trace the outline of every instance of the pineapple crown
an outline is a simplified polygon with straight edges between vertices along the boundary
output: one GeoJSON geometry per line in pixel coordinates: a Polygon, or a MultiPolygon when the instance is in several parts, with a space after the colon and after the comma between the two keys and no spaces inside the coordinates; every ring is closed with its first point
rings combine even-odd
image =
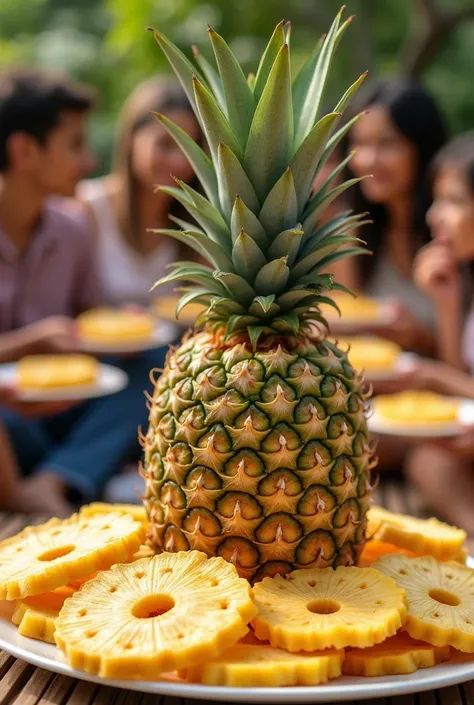
{"type": "Polygon", "coordinates": [[[338,127],[343,112],[365,78],[365,73],[350,86],[331,112],[319,118],[324,89],[334,52],[352,18],[342,22],[343,7],[336,17],[327,35],[323,37],[292,82],[290,63],[290,23],[282,21],[276,27],[261,58],[256,74],[247,77],[224,39],[210,27],[209,34],[216,60],[217,68],[194,48],[194,54],[201,72],[160,32],[152,30],[188,97],[207,140],[209,155],[165,115],[156,115],[186,155],[202,185],[205,196],[178,179],[176,187],[159,187],[176,198],[199,225],[174,218],[180,230],[160,229],[155,231],[187,244],[209,263],[179,262],[171,264],[171,272],[156,283],[185,281],[187,285],[178,289],[184,293],[177,306],[177,314],[192,301],[207,306],[196,323],[214,329],[225,329],[226,338],[246,331],[254,348],[261,335],[295,335],[313,319],[328,325],[317,308],[319,304],[337,305],[321,292],[330,289],[347,290],[325,271],[335,260],[367,252],[353,231],[368,221],[348,210],[321,225],[321,216],[329,204],[360,179],[351,179],[336,186],[331,185],[349,163],[352,153],[337,166],[317,192],[311,192],[315,176],[359,116],[338,127]]]}

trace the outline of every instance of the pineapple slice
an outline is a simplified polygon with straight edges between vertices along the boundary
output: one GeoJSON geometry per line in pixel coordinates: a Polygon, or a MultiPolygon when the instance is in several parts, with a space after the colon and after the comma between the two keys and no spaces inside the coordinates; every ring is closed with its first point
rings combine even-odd
{"type": "Polygon", "coordinates": [[[355,370],[359,370],[363,369],[367,371],[389,369],[394,367],[402,351],[402,349],[397,344],[390,341],[378,338],[362,337],[354,337],[352,338],[338,339],[339,346],[343,346],[348,349],[348,358],[350,363],[355,370]]]}
{"type": "Polygon", "coordinates": [[[94,384],[97,378],[98,368],[98,363],[95,358],[82,354],[72,355],[33,355],[23,357],[18,364],[18,386],[24,389],[36,390],[94,384]]]}
{"type": "Polygon", "coordinates": [[[101,516],[112,513],[129,514],[137,521],[139,521],[146,526],[148,523],[145,507],[143,505],[127,504],[111,504],[100,502],[94,502],[80,508],[80,515],[86,517],[94,517],[100,515],[101,516]]]}
{"type": "Polygon", "coordinates": [[[254,645],[238,644],[229,648],[214,661],[204,663],[182,671],[178,675],[188,680],[208,685],[234,687],[254,687],[313,686],[341,676],[341,668],[345,651],[332,649],[318,652],[293,654],[264,645],[254,645]]]}
{"type": "Polygon", "coordinates": [[[346,652],[342,670],[345,675],[376,677],[381,676],[411,673],[421,668],[429,668],[450,659],[450,646],[437,647],[422,641],[415,640],[405,632],[400,632],[383,642],[372,647],[364,649],[350,649],[346,652]]]}
{"type": "Polygon", "coordinates": [[[221,558],[208,559],[203,552],[165,553],[124,565],[116,565],[110,570],[99,574],[65,603],[56,622],[55,642],[65,654],[72,666],[100,676],[136,679],[154,679],[163,672],[190,667],[216,657],[248,632],[248,622],[257,614],[248,582],[240,578],[234,566],[221,558]]]}
{"type": "Polygon", "coordinates": [[[44,593],[71,582],[88,576],[98,570],[107,568],[115,562],[128,560],[144,541],[145,531],[143,525],[128,515],[113,514],[87,519],[77,514],[64,521],[55,518],[42,525],[26,528],[17,535],[0,543],[0,599],[19,599],[32,595],[44,593]]]}
{"type": "Polygon", "coordinates": [[[375,539],[373,539],[366,542],[358,561],[358,566],[363,568],[372,566],[381,556],[393,553],[402,553],[410,557],[417,555],[405,549],[400,548],[393,544],[375,539]]]}
{"type": "Polygon", "coordinates": [[[272,646],[286,649],[292,652],[303,650],[312,651],[333,647],[338,649],[350,646],[367,647],[377,643],[394,634],[402,625],[406,609],[404,590],[397,587],[393,580],[380,580],[380,573],[370,568],[365,569],[339,566],[334,570],[330,568],[297,570],[284,577],[267,578],[253,587],[258,613],[252,624],[258,639],[269,640],[272,646]]]}
{"type": "Polygon", "coordinates": [[[459,401],[425,390],[408,390],[397,394],[381,395],[374,399],[374,407],[379,415],[391,422],[407,424],[421,425],[457,421],[459,410],[459,401]]]}
{"type": "Polygon", "coordinates": [[[432,518],[425,520],[401,514],[394,514],[378,506],[372,506],[368,512],[368,521],[367,534],[375,539],[389,543],[419,555],[431,555],[439,560],[459,560],[463,555],[463,546],[466,539],[466,532],[462,530],[432,518]]]}
{"type": "Polygon", "coordinates": [[[145,312],[116,309],[101,308],[87,311],[78,316],[77,321],[79,333],[83,339],[96,343],[112,343],[124,341],[146,341],[151,337],[155,324],[153,317],[145,312]]]}
{"type": "MultiPolygon", "coordinates": [[[[344,293],[335,292],[331,297],[339,308],[341,313],[340,320],[349,319],[356,321],[359,320],[376,320],[380,315],[383,309],[383,305],[379,300],[361,295],[354,296],[344,293]]],[[[330,320],[339,320],[339,313],[331,306],[323,304],[319,307],[325,317],[330,320]]]]}
{"type": "Polygon", "coordinates": [[[55,621],[66,599],[74,594],[75,590],[72,586],[63,586],[44,594],[31,596],[17,601],[15,610],[12,616],[12,622],[17,625],[19,634],[32,638],[54,644],[55,621]]]}
{"type": "Polygon", "coordinates": [[[474,649],[474,571],[454,562],[438,562],[430,556],[410,559],[397,553],[380,558],[373,567],[394,581],[407,592],[408,609],[404,628],[414,639],[420,639],[437,646],[449,645],[461,651],[472,653],[474,649]]]}

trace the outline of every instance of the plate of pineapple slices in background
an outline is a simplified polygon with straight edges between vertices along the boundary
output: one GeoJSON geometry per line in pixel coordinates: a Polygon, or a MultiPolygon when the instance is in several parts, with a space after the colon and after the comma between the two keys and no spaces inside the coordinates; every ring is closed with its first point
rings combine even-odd
{"type": "Polygon", "coordinates": [[[338,338],[337,343],[339,347],[348,351],[348,358],[351,365],[357,372],[362,371],[366,380],[370,382],[386,382],[396,380],[404,372],[408,371],[418,359],[414,353],[405,352],[394,342],[373,336],[354,336],[350,337],[338,338]]]}
{"type": "Polygon", "coordinates": [[[251,588],[230,563],[197,551],[152,555],[145,543],[147,517],[142,506],[94,503],[64,522],[54,518],[42,526],[31,527],[0,543],[0,648],[18,658],[51,671],[99,683],[156,694],[234,702],[330,702],[388,696],[434,689],[473,679],[474,675],[474,560],[466,559],[465,532],[433,519],[421,520],[374,507],[369,510],[368,540],[360,559],[360,567],[302,568],[284,576],[266,577],[251,588]]]}
{"type": "Polygon", "coordinates": [[[89,399],[116,393],[125,388],[128,383],[127,373],[117,367],[101,363],[93,357],[82,353],[72,354],[28,355],[17,362],[0,364],[0,384],[14,388],[19,400],[27,402],[69,401],[89,399]]]}
{"type": "Polygon", "coordinates": [[[456,436],[462,433],[465,425],[474,424],[474,399],[462,399],[445,396],[426,390],[407,390],[400,393],[376,396],[372,401],[372,413],[368,420],[369,431],[385,435],[419,438],[448,437],[456,436]]]}
{"type": "Polygon", "coordinates": [[[151,306],[151,313],[159,319],[165,321],[173,323],[182,327],[186,327],[194,325],[198,316],[206,310],[206,307],[197,303],[191,303],[182,310],[176,316],[176,308],[180,300],[180,296],[157,296],[151,306]]]}
{"type": "Polygon", "coordinates": [[[382,329],[390,327],[395,322],[395,310],[392,304],[386,300],[359,295],[354,296],[344,293],[335,292],[330,294],[332,299],[339,309],[340,313],[332,306],[324,304],[320,306],[320,311],[329,323],[331,332],[341,334],[355,334],[364,329],[382,329]]]}
{"type": "Polygon", "coordinates": [[[127,309],[98,308],[85,311],[76,320],[81,350],[88,353],[108,355],[132,354],[152,349],[168,344],[178,337],[178,331],[177,327],[167,322],[159,322],[150,313],[141,310],[127,309]]]}

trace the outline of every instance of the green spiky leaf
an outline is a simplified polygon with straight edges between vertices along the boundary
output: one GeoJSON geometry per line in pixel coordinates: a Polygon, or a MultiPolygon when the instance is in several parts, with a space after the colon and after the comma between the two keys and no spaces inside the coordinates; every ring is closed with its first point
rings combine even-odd
{"type": "Polygon", "coordinates": [[[287,265],[287,257],[282,257],[267,264],[260,270],[255,280],[254,289],[257,294],[265,296],[273,293],[277,294],[284,289],[287,283],[290,273],[289,267],[287,265]]]}
{"type": "Polygon", "coordinates": [[[204,303],[207,305],[212,295],[208,290],[202,287],[197,287],[181,296],[176,306],[176,318],[178,318],[182,310],[192,303],[204,303]]]}
{"type": "Polygon", "coordinates": [[[217,164],[217,151],[219,143],[224,142],[240,159],[243,153],[240,147],[238,140],[233,132],[227,119],[212,95],[198,79],[194,78],[193,80],[196,102],[205,134],[214,163],[217,164]]]}
{"type": "Polygon", "coordinates": [[[263,227],[258,219],[255,215],[245,204],[240,196],[237,196],[234,203],[231,219],[231,229],[233,243],[235,241],[242,230],[244,230],[257,244],[263,251],[268,247],[268,240],[263,227]]]}
{"type": "Polygon", "coordinates": [[[249,306],[256,293],[253,287],[244,279],[240,276],[234,273],[216,271],[213,275],[215,279],[225,285],[232,295],[235,300],[246,306],[249,306]]]}
{"type": "Polygon", "coordinates": [[[168,60],[184,90],[188,99],[193,107],[199,120],[199,114],[196,103],[193,85],[193,78],[195,77],[205,85],[204,79],[198,71],[179,48],[164,35],[156,29],[150,28],[157,42],[168,60]]]}
{"type": "Polygon", "coordinates": [[[222,210],[226,218],[230,219],[236,197],[239,195],[248,208],[252,211],[258,211],[260,207],[259,202],[252,185],[239,160],[227,145],[220,143],[218,146],[218,166],[217,166],[219,190],[219,198],[222,210]]]}
{"type": "Polygon", "coordinates": [[[265,331],[265,326],[251,325],[247,327],[247,329],[249,336],[250,342],[254,351],[256,351],[257,347],[258,341],[261,336],[265,331]]]}
{"type": "Polygon", "coordinates": [[[350,179],[331,190],[320,199],[317,197],[311,201],[305,213],[303,223],[304,234],[309,236],[315,228],[321,215],[333,201],[354,185],[368,177],[359,177],[357,178],[350,179]]]}
{"type": "Polygon", "coordinates": [[[222,82],[221,78],[217,70],[199,50],[196,46],[192,46],[193,54],[197,63],[200,67],[217,102],[222,111],[226,114],[226,104],[222,82]]]}
{"type": "Polygon", "coordinates": [[[269,258],[276,259],[288,255],[288,266],[291,267],[298,255],[299,248],[304,234],[304,232],[301,228],[301,224],[297,224],[294,228],[282,231],[277,236],[272,243],[268,251],[269,258]]]}
{"type": "Polygon", "coordinates": [[[210,240],[207,235],[194,231],[180,231],[168,229],[153,229],[149,231],[159,234],[166,235],[186,244],[195,251],[199,253],[203,258],[208,260],[216,269],[233,270],[233,265],[232,260],[228,257],[225,251],[216,243],[210,240]]]}
{"type": "Polygon", "coordinates": [[[259,219],[265,229],[266,233],[270,235],[277,235],[278,233],[295,225],[297,221],[298,210],[297,199],[292,173],[289,167],[287,169],[271,190],[264,202],[261,210],[259,214],[259,219]]]}
{"type": "Polygon", "coordinates": [[[251,126],[244,158],[244,167],[248,173],[259,199],[263,200],[290,162],[293,143],[293,114],[291,88],[291,77],[288,46],[284,44],[280,50],[274,63],[267,82],[257,106],[251,126]]]}
{"type": "Polygon", "coordinates": [[[218,205],[218,192],[216,175],[212,164],[209,158],[198,144],[183,130],[165,116],[155,112],[155,117],[167,130],[176,142],[189,161],[211,203],[215,206],[218,205]]]}
{"type": "Polygon", "coordinates": [[[255,108],[255,102],[254,97],[241,68],[230,48],[221,36],[213,30],[209,28],[209,35],[213,47],[221,78],[226,102],[226,112],[229,123],[243,151],[245,147],[255,108]]]}
{"type": "Polygon", "coordinates": [[[269,75],[278,54],[281,48],[286,41],[284,28],[285,22],[283,19],[276,27],[261,58],[255,79],[253,90],[255,98],[258,102],[267,83],[269,75]]]}
{"type": "Polygon", "coordinates": [[[294,183],[298,201],[298,209],[301,214],[307,202],[311,189],[320,159],[327,143],[328,136],[336,122],[340,118],[340,113],[333,112],[326,115],[317,122],[303,141],[292,159],[290,166],[293,176],[294,183]]]}
{"type": "Polygon", "coordinates": [[[254,281],[257,274],[261,268],[265,265],[267,261],[262,251],[252,238],[246,232],[242,230],[236,240],[233,246],[232,255],[233,266],[236,272],[250,283],[254,281]]]}

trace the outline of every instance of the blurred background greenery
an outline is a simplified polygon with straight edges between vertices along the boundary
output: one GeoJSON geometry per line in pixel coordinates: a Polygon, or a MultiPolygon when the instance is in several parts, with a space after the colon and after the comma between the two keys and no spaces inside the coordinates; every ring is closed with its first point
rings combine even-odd
{"type": "MultiPolygon", "coordinates": [[[[168,68],[151,34],[144,29],[151,25],[162,30],[190,55],[190,45],[195,44],[210,57],[206,28],[208,23],[226,37],[238,57],[249,70],[255,70],[258,58],[275,24],[282,18],[292,20],[292,53],[295,64],[299,64],[327,29],[342,0],[0,0],[0,65],[31,64],[58,69],[95,86],[100,97],[100,106],[91,123],[92,140],[104,171],[109,162],[115,120],[122,101],[135,84],[144,78],[168,68]]],[[[452,133],[474,127],[474,102],[472,92],[472,48],[474,44],[474,0],[347,0],[347,12],[357,18],[347,33],[332,72],[335,96],[366,68],[373,75],[401,72],[417,75],[436,95],[446,112],[452,133]]]]}

